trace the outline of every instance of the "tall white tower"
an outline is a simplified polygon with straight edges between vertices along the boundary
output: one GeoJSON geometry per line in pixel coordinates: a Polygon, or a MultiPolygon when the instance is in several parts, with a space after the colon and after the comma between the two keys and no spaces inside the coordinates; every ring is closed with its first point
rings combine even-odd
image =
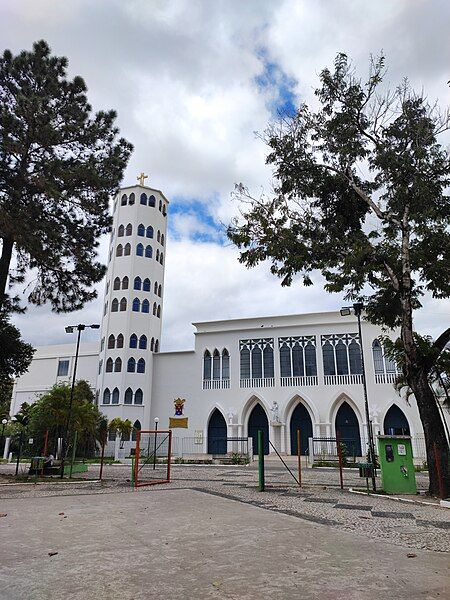
{"type": "Polygon", "coordinates": [[[113,224],[110,241],[109,256],[101,331],[101,347],[97,388],[99,408],[109,421],[117,417],[130,420],[133,424],[138,421],[143,429],[150,428],[150,416],[153,368],[153,354],[159,351],[160,345],[162,310],[164,293],[165,251],[168,201],[162,192],[143,185],[145,176],[141,173],[139,185],[122,188],[114,200],[113,224]]]}

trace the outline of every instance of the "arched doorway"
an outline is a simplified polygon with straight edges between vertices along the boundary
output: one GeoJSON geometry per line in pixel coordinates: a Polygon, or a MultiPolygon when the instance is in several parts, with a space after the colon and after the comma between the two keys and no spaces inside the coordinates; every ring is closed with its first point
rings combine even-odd
{"type": "Polygon", "coordinates": [[[398,406],[394,404],[388,410],[384,419],[384,435],[410,435],[410,431],[408,422],[406,417],[402,410],[398,406]]]}
{"type": "Polygon", "coordinates": [[[349,456],[361,456],[361,443],[358,419],[353,409],[347,402],[343,402],[340,407],[336,415],[335,426],[336,431],[342,441],[346,446],[347,452],[349,456]]]}
{"type": "Polygon", "coordinates": [[[259,403],[254,406],[251,412],[248,422],[248,437],[251,437],[253,441],[253,453],[258,454],[258,431],[262,429],[264,438],[264,454],[269,454],[269,426],[267,417],[265,411],[259,403]]]}
{"type": "Polygon", "coordinates": [[[299,403],[294,410],[291,417],[290,424],[291,454],[296,456],[298,452],[297,439],[297,430],[300,429],[300,438],[301,454],[303,455],[307,454],[309,443],[309,438],[313,436],[313,431],[312,422],[309,413],[304,404],[299,403]]]}
{"type": "Polygon", "coordinates": [[[208,425],[208,429],[207,450],[208,454],[227,454],[227,427],[226,422],[221,412],[216,408],[211,415],[208,425]]]}

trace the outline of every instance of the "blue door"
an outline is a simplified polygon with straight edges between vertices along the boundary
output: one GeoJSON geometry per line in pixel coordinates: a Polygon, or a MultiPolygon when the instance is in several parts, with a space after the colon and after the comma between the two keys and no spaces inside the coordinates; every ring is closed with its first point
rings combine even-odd
{"type": "Polygon", "coordinates": [[[384,435],[410,435],[410,431],[408,422],[402,410],[398,406],[394,404],[390,408],[387,412],[384,421],[384,435]]]}
{"type": "Polygon", "coordinates": [[[227,427],[225,419],[219,410],[215,409],[210,418],[208,426],[208,446],[207,453],[215,455],[227,453],[227,427]]]}
{"type": "Polygon", "coordinates": [[[269,454],[269,426],[267,417],[265,412],[260,404],[256,404],[250,415],[248,423],[248,437],[251,437],[253,441],[253,454],[258,454],[258,431],[262,429],[264,440],[264,454],[269,454]]]}
{"type": "Polygon", "coordinates": [[[348,403],[344,402],[340,407],[337,413],[335,424],[336,431],[339,435],[341,440],[346,446],[348,456],[361,456],[361,443],[358,420],[354,411],[348,403]]]}
{"type": "Polygon", "coordinates": [[[309,443],[309,438],[313,436],[312,422],[309,414],[305,406],[301,403],[299,403],[292,414],[290,425],[291,447],[291,454],[296,456],[298,452],[297,439],[297,430],[300,429],[300,438],[301,454],[303,455],[307,454],[309,443]]]}

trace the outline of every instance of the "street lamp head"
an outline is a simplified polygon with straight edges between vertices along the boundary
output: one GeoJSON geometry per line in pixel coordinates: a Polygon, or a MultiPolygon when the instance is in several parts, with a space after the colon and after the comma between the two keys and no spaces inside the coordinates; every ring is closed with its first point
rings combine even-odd
{"type": "Polygon", "coordinates": [[[155,423],[159,423],[159,418],[157,417],[155,417],[154,420],[155,423]]]}
{"type": "Polygon", "coordinates": [[[65,328],[65,332],[69,334],[69,333],[73,333],[74,329],[74,327],[72,326],[66,326],[65,328]]]}
{"type": "Polygon", "coordinates": [[[341,316],[347,316],[351,315],[351,308],[349,307],[344,307],[340,309],[340,312],[341,316]]]}
{"type": "Polygon", "coordinates": [[[9,421],[5,418],[3,419],[2,420],[2,425],[6,425],[8,422],[9,421]]]}
{"type": "Polygon", "coordinates": [[[100,327],[100,325],[98,324],[94,324],[90,325],[90,328],[95,329],[99,329],[100,327]]]}
{"type": "Polygon", "coordinates": [[[360,302],[357,302],[353,304],[353,308],[356,316],[360,316],[362,312],[364,304],[360,302]]]}

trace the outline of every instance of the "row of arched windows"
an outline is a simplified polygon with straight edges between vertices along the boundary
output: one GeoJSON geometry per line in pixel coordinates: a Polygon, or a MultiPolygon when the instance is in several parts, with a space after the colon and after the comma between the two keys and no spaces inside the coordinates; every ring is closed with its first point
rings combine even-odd
{"type": "MultiPolygon", "coordinates": [[[[145,227],[143,224],[139,224],[137,230],[137,235],[143,237],[154,238],[154,230],[152,226],[145,227]]],[[[122,223],[118,228],[118,237],[128,236],[132,235],[133,228],[131,222],[125,227],[122,223]]]]}
{"type": "MultiPolygon", "coordinates": [[[[151,207],[156,207],[156,199],[154,195],[147,196],[147,194],[143,193],[140,196],[140,205],[147,205],[151,207]]],[[[134,205],[136,200],[136,197],[134,193],[130,193],[128,197],[127,194],[123,194],[121,198],[121,206],[134,205]]],[[[166,204],[159,200],[159,211],[166,217],[167,211],[166,204]]]]}
{"type": "Polygon", "coordinates": [[[230,377],[230,358],[228,350],[224,348],[221,353],[216,349],[213,351],[212,356],[209,350],[205,350],[203,360],[203,379],[206,380],[228,380],[230,377]]]}
{"type": "MultiPolygon", "coordinates": [[[[127,372],[132,373],[136,372],[139,373],[145,373],[145,360],[141,357],[137,362],[135,358],[132,357],[127,360],[127,372]]],[[[106,367],[105,371],[108,373],[115,372],[122,372],[122,359],[119,357],[114,360],[111,357],[106,360],[106,367]]]]}
{"type": "MultiPolygon", "coordinates": [[[[147,349],[148,341],[147,336],[143,334],[139,337],[134,333],[130,336],[129,343],[129,347],[132,348],[147,349]]],[[[112,349],[116,348],[120,349],[124,347],[124,337],[121,333],[116,336],[112,334],[108,337],[107,346],[108,349],[112,349]]],[[[159,340],[152,337],[150,343],[150,350],[155,352],[159,352],[159,340]]],[[[104,348],[105,338],[102,338],[101,343],[101,352],[104,348]]],[[[99,373],[101,370],[102,360],[100,363],[99,373]]]]}
{"type": "MultiPolygon", "coordinates": [[[[132,305],[132,311],[137,312],[150,313],[150,305],[149,300],[145,299],[141,302],[139,298],[134,298],[132,305]]],[[[161,306],[155,302],[153,305],[153,315],[159,318],[161,317],[161,306]]]]}
{"type": "MultiPolygon", "coordinates": [[[[145,249],[143,244],[139,243],[136,247],[136,255],[141,257],[152,258],[153,254],[153,249],[151,245],[147,245],[145,249]]],[[[129,242],[123,246],[119,244],[116,249],[116,257],[128,256],[131,255],[131,246],[129,242]]],[[[163,262],[163,252],[158,249],[156,251],[156,259],[162,266],[163,262]]]]}
{"type": "Polygon", "coordinates": [[[374,369],[376,374],[393,374],[398,373],[398,369],[396,363],[390,359],[385,355],[383,346],[378,339],[375,339],[372,344],[372,351],[373,355],[374,369]]]}
{"type": "MultiPolygon", "coordinates": [[[[151,282],[149,278],[145,278],[143,281],[138,275],[134,280],[133,287],[134,290],[141,290],[147,292],[151,292],[151,282]]],[[[121,279],[118,277],[115,278],[113,284],[113,290],[116,291],[121,289],[126,291],[129,287],[129,279],[127,275],[121,279]]],[[[154,284],[154,294],[160,297],[162,296],[162,286],[156,282],[154,284]]],[[[107,285],[107,293],[109,288],[109,282],[107,285]]]]}
{"type": "MultiPolygon", "coordinates": [[[[138,405],[143,405],[143,394],[142,389],[138,388],[134,393],[131,388],[127,388],[124,395],[123,403],[129,405],[133,404],[138,405]]],[[[109,389],[110,388],[105,388],[102,399],[102,404],[119,404],[120,400],[120,393],[117,387],[113,389],[112,394],[109,389]]]]}
{"type": "Polygon", "coordinates": [[[114,298],[111,303],[111,312],[118,312],[120,307],[120,312],[128,310],[127,309],[127,300],[124,296],[119,302],[117,298],[114,298]]]}

